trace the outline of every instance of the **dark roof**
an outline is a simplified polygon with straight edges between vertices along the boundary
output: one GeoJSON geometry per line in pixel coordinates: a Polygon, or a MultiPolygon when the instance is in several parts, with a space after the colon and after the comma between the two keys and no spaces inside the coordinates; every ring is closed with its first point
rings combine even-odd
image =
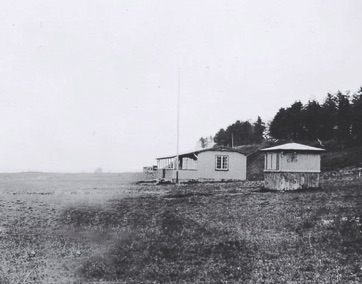
{"type": "Polygon", "coordinates": [[[243,145],[234,147],[234,149],[240,153],[245,154],[243,155],[249,156],[253,154],[258,152],[261,148],[262,146],[260,144],[256,144],[254,145],[243,145]]]}
{"type": "Polygon", "coordinates": [[[301,151],[311,151],[316,152],[325,151],[325,149],[313,147],[297,143],[289,143],[285,144],[268,148],[261,149],[260,151],[301,151]]]}

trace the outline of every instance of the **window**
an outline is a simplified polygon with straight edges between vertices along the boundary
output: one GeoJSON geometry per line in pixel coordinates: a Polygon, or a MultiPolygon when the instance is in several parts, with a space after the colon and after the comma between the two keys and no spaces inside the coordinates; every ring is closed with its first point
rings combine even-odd
{"type": "Polygon", "coordinates": [[[216,156],[216,165],[215,169],[218,170],[222,170],[227,171],[228,169],[228,156],[216,156]]]}
{"type": "Polygon", "coordinates": [[[196,160],[189,158],[185,157],[183,158],[182,159],[182,165],[181,169],[186,170],[197,170],[197,160],[196,160]]]}
{"type": "Polygon", "coordinates": [[[265,169],[268,170],[279,170],[279,154],[277,153],[267,153],[266,156],[266,165],[265,169]]]}

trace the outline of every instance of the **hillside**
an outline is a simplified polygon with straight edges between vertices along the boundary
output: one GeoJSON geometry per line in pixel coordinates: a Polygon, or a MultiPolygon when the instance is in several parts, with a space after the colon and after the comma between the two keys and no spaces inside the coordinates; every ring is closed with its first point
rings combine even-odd
{"type": "Polygon", "coordinates": [[[263,180],[264,159],[264,153],[257,151],[247,157],[247,179],[250,180],[263,180]]]}
{"type": "MultiPolygon", "coordinates": [[[[321,168],[322,172],[337,171],[346,168],[362,168],[362,146],[355,147],[335,150],[328,150],[322,154],[321,159],[321,168]]],[[[252,180],[258,180],[263,179],[264,159],[264,154],[258,150],[265,147],[263,147],[260,145],[254,145],[255,151],[247,154],[248,159],[247,170],[247,179],[252,180]]]]}
{"type": "Polygon", "coordinates": [[[355,147],[337,150],[327,151],[322,155],[321,163],[322,171],[332,171],[339,170],[345,168],[358,168],[362,167],[362,146],[357,146],[359,147],[355,147]]]}
{"type": "Polygon", "coordinates": [[[266,147],[264,142],[264,144],[247,145],[239,146],[235,147],[236,150],[241,153],[246,155],[247,157],[247,179],[250,180],[261,180],[263,179],[264,157],[264,156],[259,150],[266,147]]]}

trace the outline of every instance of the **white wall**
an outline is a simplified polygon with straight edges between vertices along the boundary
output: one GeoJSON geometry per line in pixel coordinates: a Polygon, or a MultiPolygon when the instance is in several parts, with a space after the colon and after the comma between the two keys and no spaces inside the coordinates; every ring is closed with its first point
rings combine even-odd
{"type": "Polygon", "coordinates": [[[291,159],[291,157],[288,153],[284,153],[284,154],[280,156],[280,165],[279,169],[282,171],[306,172],[320,172],[320,154],[306,153],[302,153],[298,152],[296,156],[296,161],[291,159]]]}
{"type": "Polygon", "coordinates": [[[213,151],[206,151],[198,154],[198,162],[197,171],[198,179],[231,180],[246,180],[246,156],[242,154],[235,152],[213,151]],[[216,155],[225,155],[229,157],[229,166],[227,171],[220,171],[215,169],[216,161],[216,155]]]}
{"type": "Polygon", "coordinates": [[[318,153],[288,152],[284,152],[283,154],[279,152],[269,152],[265,154],[265,170],[270,171],[296,172],[320,172],[320,154],[318,153]]]}

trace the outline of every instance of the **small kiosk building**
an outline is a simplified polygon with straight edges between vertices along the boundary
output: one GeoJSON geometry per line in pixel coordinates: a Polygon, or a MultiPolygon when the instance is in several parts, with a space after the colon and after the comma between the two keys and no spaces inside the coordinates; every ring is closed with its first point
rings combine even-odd
{"type": "Polygon", "coordinates": [[[326,150],[319,148],[313,147],[296,143],[288,143],[283,145],[262,149],[261,151],[265,152],[264,184],[266,189],[277,190],[293,190],[309,188],[316,188],[320,186],[320,168],[321,160],[320,153],[326,150]]]}

